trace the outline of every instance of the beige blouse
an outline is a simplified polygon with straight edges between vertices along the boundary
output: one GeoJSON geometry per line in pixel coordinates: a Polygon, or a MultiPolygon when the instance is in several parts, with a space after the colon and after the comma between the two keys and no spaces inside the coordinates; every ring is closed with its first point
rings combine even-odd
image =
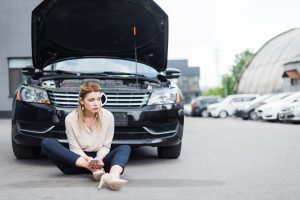
{"type": "Polygon", "coordinates": [[[70,150],[84,157],[87,156],[84,151],[89,152],[97,152],[96,159],[101,160],[109,153],[114,133],[114,117],[112,113],[106,109],[102,108],[102,123],[99,131],[97,128],[97,124],[94,122],[90,130],[84,123],[84,127],[82,128],[79,127],[77,109],[68,114],[65,119],[66,133],[69,144],[70,150]]]}

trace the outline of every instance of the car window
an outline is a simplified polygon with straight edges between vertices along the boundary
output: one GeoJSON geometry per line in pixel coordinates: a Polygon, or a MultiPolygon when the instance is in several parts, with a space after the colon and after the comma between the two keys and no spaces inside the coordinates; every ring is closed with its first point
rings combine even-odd
{"type": "Polygon", "coordinates": [[[257,97],[245,97],[244,96],[243,101],[251,101],[255,99],[257,97]]]}
{"type": "Polygon", "coordinates": [[[241,97],[237,98],[233,98],[230,102],[242,102],[243,100],[243,98],[239,98],[241,97]]]}
{"type": "MultiPolygon", "coordinates": [[[[137,73],[148,77],[156,77],[159,72],[158,72],[153,68],[147,65],[141,63],[137,63],[132,61],[116,59],[98,58],[84,58],[80,59],[74,59],[62,61],[51,65],[54,71],[55,70],[60,70],[73,72],[90,73],[116,72],[120,72],[129,73],[135,74],[137,68],[137,73]]],[[[49,70],[49,67],[45,68],[49,70]]]]}

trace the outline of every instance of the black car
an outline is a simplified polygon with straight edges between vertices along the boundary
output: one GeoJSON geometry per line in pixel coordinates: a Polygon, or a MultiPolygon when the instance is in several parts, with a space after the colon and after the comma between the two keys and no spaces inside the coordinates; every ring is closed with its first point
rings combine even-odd
{"type": "Polygon", "coordinates": [[[199,96],[201,97],[197,97],[193,99],[192,98],[191,105],[191,115],[194,116],[208,117],[209,116],[209,112],[207,110],[207,106],[211,104],[218,103],[222,101],[222,98],[219,96],[199,96]]]}
{"type": "Polygon", "coordinates": [[[103,106],[114,114],[115,120],[115,133],[112,145],[123,144],[128,144],[134,147],[143,146],[158,147],[158,156],[162,158],[176,158],[180,156],[183,133],[184,118],[183,105],[183,97],[179,88],[167,79],[178,78],[181,72],[174,69],[166,69],[167,63],[168,33],[168,17],[162,9],[151,0],[130,1],[126,0],[91,0],[87,1],[79,0],[45,0],[32,11],[32,50],[33,66],[24,68],[23,72],[28,78],[20,84],[14,97],[12,112],[12,145],[14,153],[17,158],[30,158],[37,157],[40,153],[40,143],[43,138],[55,138],[67,146],[67,141],[64,122],[66,115],[77,107],[79,87],[83,81],[94,81],[99,82],[102,88],[102,96],[103,106]]]}

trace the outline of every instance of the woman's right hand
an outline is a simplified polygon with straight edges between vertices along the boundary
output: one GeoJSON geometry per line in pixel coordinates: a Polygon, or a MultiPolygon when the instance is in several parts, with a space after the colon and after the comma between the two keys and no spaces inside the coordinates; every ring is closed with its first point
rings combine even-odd
{"type": "Polygon", "coordinates": [[[91,157],[87,157],[86,160],[88,164],[88,167],[92,169],[101,169],[104,165],[103,161],[100,161],[95,159],[91,157]]]}

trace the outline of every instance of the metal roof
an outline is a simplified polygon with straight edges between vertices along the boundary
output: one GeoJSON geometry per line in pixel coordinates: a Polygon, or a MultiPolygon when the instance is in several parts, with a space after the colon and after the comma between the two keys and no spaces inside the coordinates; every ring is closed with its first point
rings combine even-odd
{"type": "Polygon", "coordinates": [[[282,75],[284,71],[284,65],[287,63],[298,61],[300,60],[300,28],[296,28],[287,31],[278,35],[267,42],[259,49],[253,57],[251,61],[248,63],[239,83],[237,93],[258,93],[260,94],[276,92],[283,92],[284,83],[283,80],[282,75]]]}

